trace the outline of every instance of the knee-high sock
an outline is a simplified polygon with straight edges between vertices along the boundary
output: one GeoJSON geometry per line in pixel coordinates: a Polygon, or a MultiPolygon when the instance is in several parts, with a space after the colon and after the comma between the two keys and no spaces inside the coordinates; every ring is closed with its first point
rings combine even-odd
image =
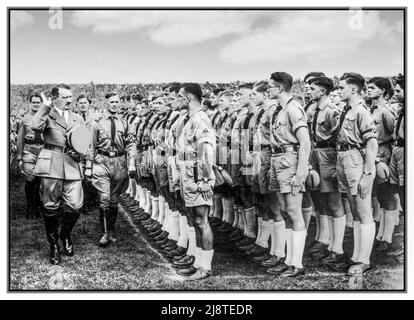
{"type": "Polygon", "coordinates": [[[151,215],[152,213],[152,208],[151,193],[152,192],[148,191],[146,193],[146,205],[145,212],[146,212],[151,215]]]}
{"type": "Polygon", "coordinates": [[[239,207],[238,212],[238,226],[237,226],[239,230],[243,231],[243,233],[245,232],[245,228],[246,220],[244,213],[244,209],[239,207]]]}
{"type": "Polygon", "coordinates": [[[202,268],[207,271],[210,271],[211,269],[211,265],[213,257],[214,251],[215,250],[201,250],[200,255],[200,260],[199,264],[200,268],[202,268]]]}
{"type": "Polygon", "coordinates": [[[186,216],[180,215],[179,218],[179,235],[180,235],[178,240],[177,245],[183,248],[187,248],[188,246],[189,235],[188,232],[188,225],[186,216]]]}
{"type": "MultiPolygon", "coordinates": [[[[257,219],[257,238],[260,238],[262,231],[263,218],[259,216],[257,219]]],[[[246,232],[245,230],[245,235],[247,235],[246,232]]],[[[245,225],[245,229],[246,231],[246,227],[245,225]]]]}
{"type": "Polygon", "coordinates": [[[160,195],[158,198],[159,205],[159,209],[158,219],[157,219],[160,224],[163,224],[165,219],[165,199],[164,197],[160,195]]]}
{"type": "Polygon", "coordinates": [[[135,179],[130,179],[131,187],[130,194],[131,192],[131,197],[135,198],[136,196],[136,188],[135,179]]]}
{"type": "Polygon", "coordinates": [[[234,205],[234,218],[233,222],[232,227],[236,229],[238,227],[239,223],[240,216],[239,211],[239,207],[236,205],[234,205]]]}
{"type": "Polygon", "coordinates": [[[195,268],[199,268],[200,267],[201,253],[202,249],[199,247],[195,247],[194,253],[195,259],[193,265],[195,268]]]}
{"type": "Polygon", "coordinates": [[[175,241],[178,241],[179,237],[180,225],[180,215],[178,211],[171,211],[171,213],[169,225],[170,225],[168,238],[175,241]]]}
{"type": "Polygon", "coordinates": [[[289,265],[290,266],[292,261],[293,247],[293,230],[291,229],[285,229],[286,233],[285,240],[286,238],[286,253],[285,264],[289,265]]]}
{"type": "Polygon", "coordinates": [[[324,215],[318,214],[320,228],[318,241],[327,245],[329,245],[330,232],[329,225],[329,220],[327,215],[324,215]]]}
{"type": "Polygon", "coordinates": [[[332,251],[333,242],[334,234],[333,217],[329,216],[328,217],[329,235],[329,241],[328,250],[331,251],[332,251]]]}
{"type": "Polygon", "coordinates": [[[357,261],[359,257],[360,250],[361,234],[361,226],[360,221],[354,221],[353,223],[353,227],[354,243],[353,254],[351,258],[352,261],[357,262],[357,261]]]}
{"type": "Polygon", "coordinates": [[[141,198],[140,198],[141,196],[140,195],[142,191],[141,192],[141,188],[137,183],[136,185],[135,179],[133,182],[136,186],[136,192],[134,200],[138,202],[139,203],[141,198]]]}
{"type": "Polygon", "coordinates": [[[245,217],[246,217],[245,230],[245,235],[248,237],[252,238],[256,238],[256,216],[255,207],[252,207],[248,209],[244,209],[245,217]]]}
{"type": "Polygon", "coordinates": [[[333,240],[332,251],[342,255],[343,251],[343,242],[346,224],[346,218],[347,217],[343,216],[338,218],[333,218],[333,240]]]}
{"type": "Polygon", "coordinates": [[[399,213],[398,212],[398,208],[397,210],[393,210],[387,211],[389,210],[384,210],[384,228],[383,233],[382,240],[388,242],[388,243],[392,243],[392,238],[395,226],[395,212],[399,213]]]}
{"type": "Polygon", "coordinates": [[[223,198],[223,214],[222,221],[229,224],[232,216],[234,217],[234,198],[223,198]]]}
{"type": "Polygon", "coordinates": [[[360,227],[361,240],[360,241],[360,247],[359,256],[357,262],[361,262],[366,264],[370,264],[370,257],[372,249],[375,236],[375,224],[373,221],[372,223],[366,224],[361,224],[360,227]]]}
{"type": "Polygon", "coordinates": [[[304,208],[302,208],[302,214],[305,222],[305,226],[307,230],[309,226],[312,213],[312,206],[304,208]]]}
{"type": "Polygon", "coordinates": [[[129,182],[128,187],[126,191],[126,194],[130,194],[131,190],[131,186],[132,180],[133,179],[129,178],[129,182]]]}
{"type": "Polygon", "coordinates": [[[146,207],[146,196],[147,190],[146,188],[142,188],[141,191],[140,199],[139,204],[140,208],[145,209],[146,207]]]}
{"type": "Polygon", "coordinates": [[[376,238],[378,241],[382,241],[383,234],[384,228],[384,211],[381,207],[378,214],[379,225],[378,230],[378,232],[376,238]]]}
{"type": "Polygon", "coordinates": [[[285,239],[286,235],[285,222],[284,220],[280,221],[275,221],[273,224],[272,245],[273,246],[274,244],[274,248],[273,253],[271,250],[271,254],[276,256],[279,257],[285,257],[285,239]]]}
{"type": "Polygon", "coordinates": [[[400,211],[401,211],[403,210],[398,209],[394,211],[395,225],[396,226],[398,226],[400,223],[400,211]]]}
{"type": "Polygon", "coordinates": [[[306,230],[301,230],[303,231],[292,231],[292,237],[293,247],[291,265],[299,268],[303,268],[302,261],[305,244],[307,232],[306,230]]]}
{"type": "Polygon", "coordinates": [[[214,198],[213,196],[212,206],[211,204],[209,212],[208,217],[211,218],[213,217],[215,213],[214,214],[215,210],[215,203],[214,198]]]}
{"type": "Polygon", "coordinates": [[[164,222],[162,228],[163,231],[170,232],[168,231],[170,218],[171,213],[166,204],[168,203],[165,203],[164,208],[164,222]]]}
{"type": "Polygon", "coordinates": [[[196,236],[195,229],[196,228],[187,226],[188,234],[188,246],[187,255],[190,255],[195,256],[196,254],[196,236]]]}
{"type": "Polygon", "coordinates": [[[255,243],[260,246],[264,248],[268,248],[268,244],[269,238],[271,235],[271,234],[273,227],[273,223],[274,223],[273,219],[270,219],[270,220],[262,222],[262,231],[259,238],[258,236],[255,243]]]}
{"type": "Polygon", "coordinates": [[[152,208],[151,219],[156,220],[157,220],[159,213],[159,201],[158,197],[151,197],[151,204],[152,208]]]}

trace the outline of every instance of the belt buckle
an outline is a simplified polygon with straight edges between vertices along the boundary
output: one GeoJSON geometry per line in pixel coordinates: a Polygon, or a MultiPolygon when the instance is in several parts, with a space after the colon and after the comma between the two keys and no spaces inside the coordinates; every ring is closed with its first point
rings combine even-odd
{"type": "Polygon", "coordinates": [[[109,154],[110,157],[115,157],[116,153],[114,151],[110,151],[109,154]]]}

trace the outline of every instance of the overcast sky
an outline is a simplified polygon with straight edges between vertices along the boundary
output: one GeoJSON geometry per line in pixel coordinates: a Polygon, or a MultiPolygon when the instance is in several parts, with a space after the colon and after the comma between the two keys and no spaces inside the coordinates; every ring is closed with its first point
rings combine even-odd
{"type": "Polygon", "coordinates": [[[265,79],[274,71],[287,71],[296,79],[311,71],[324,71],[328,76],[339,75],[348,71],[358,72],[366,76],[382,76],[395,75],[403,70],[403,11],[365,11],[361,14],[347,11],[63,11],[63,28],[54,30],[49,27],[49,20],[52,14],[47,11],[11,11],[11,84],[32,83],[86,83],[92,81],[100,83],[168,82],[172,81],[227,82],[235,80],[249,81],[265,79]]]}

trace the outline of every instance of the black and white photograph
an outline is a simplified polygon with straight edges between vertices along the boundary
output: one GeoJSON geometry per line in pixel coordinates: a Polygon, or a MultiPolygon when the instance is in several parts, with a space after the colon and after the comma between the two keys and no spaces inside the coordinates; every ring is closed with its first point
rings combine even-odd
{"type": "Polygon", "coordinates": [[[225,8],[201,7],[7,7],[7,64],[8,70],[7,96],[8,174],[7,252],[8,292],[252,292],[405,292],[406,288],[406,214],[406,76],[406,7],[229,7],[225,8]]]}

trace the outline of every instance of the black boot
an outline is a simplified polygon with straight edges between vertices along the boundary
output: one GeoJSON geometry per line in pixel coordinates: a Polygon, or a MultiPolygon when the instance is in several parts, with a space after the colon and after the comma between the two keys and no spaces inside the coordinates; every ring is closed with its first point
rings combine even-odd
{"type": "Polygon", "coordinates": [[[75,210],[70,208],[66,208],[63,219],[62,224],[60,238],[63,243],[63,246],[65,254],[69,256],[73,256],[74,254],[74,250],[72,241],[71,237],[71,233],[80,215],[80,213],[82,209],[75,210]]]}
{"type": "Polygon", "coordinates": [[[51,264],[56,265],[60,263],[60,248],[58,243],[59,237],[58,233],[59,225],[58,216],[57,214],[58,210],[52,210],[44,209],[44,219],[47,238],[50,245],[50,258],[49,260],[51,264]]]}
{"type": "Polygon", "coordinates": [[[116,243],[117,241],[116,237],[115,236],[115,226],[118,214],[118,207],[115,207],[110,209],[109,226],[109,231],[108,229],[109,236],[108,238],[111,243],[116,243]]]}
{"type": "Polygon", "coordinates": [[[103,234],[99,242],[98,243],[99,246],[104,247],[108,246],[109,244],[108,224],[108,209],[99,209],[99,221],[100,219],[101,230],[103,234]]]}

